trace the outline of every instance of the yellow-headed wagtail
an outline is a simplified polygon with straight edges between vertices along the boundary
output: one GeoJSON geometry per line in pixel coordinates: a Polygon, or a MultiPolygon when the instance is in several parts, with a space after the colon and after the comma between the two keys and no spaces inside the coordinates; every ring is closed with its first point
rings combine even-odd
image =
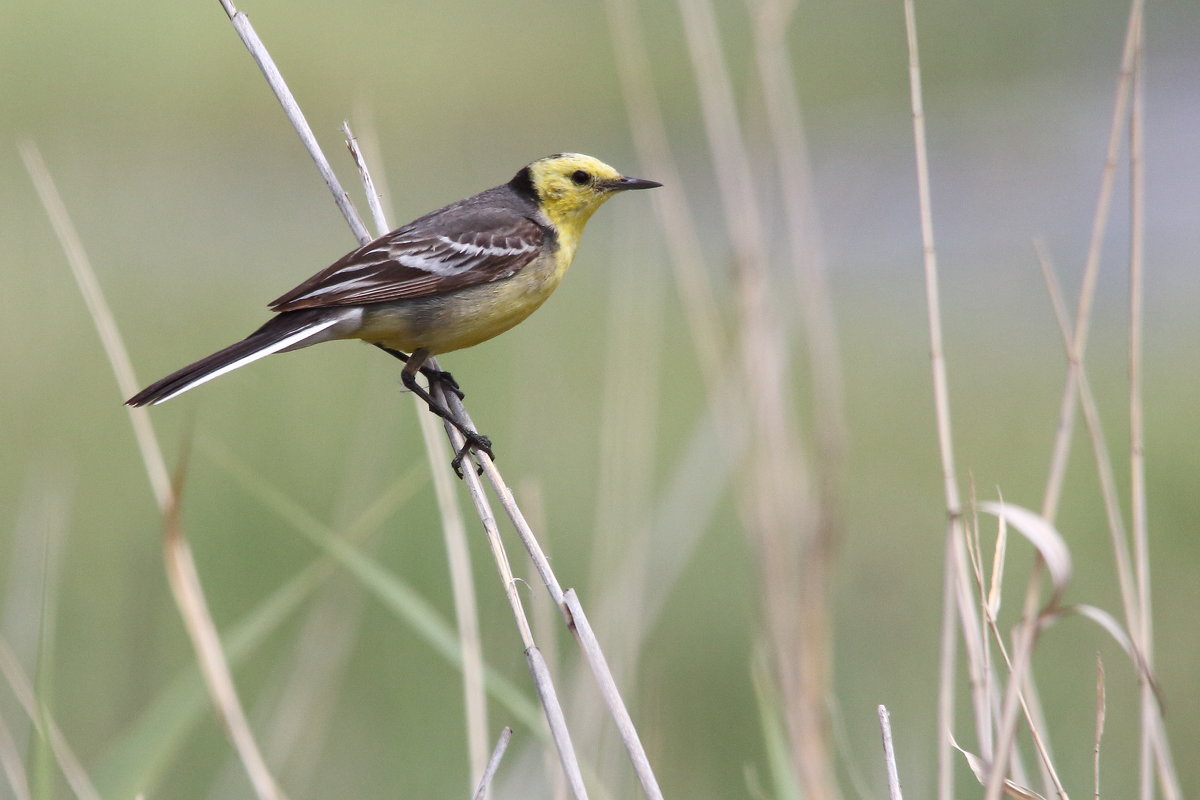
{"type": "Polygon", "coordinates": [[[246,338],[173,373],[147,387],[125,402],[133,407],[160,403],[214,378],[271,354],[292,350],[335,339],[362,339],[406,362],[401,382],[463,433],[467,443],[453,461],[456,471],[470,448],[492,455],[488,439],[460,422],[414,380],[417,370],[462,396],[450,374],[425,368],[427,357],[479,344],[513,327],[537,309],[556,288],[571,263],[587,219],[615,192],[661,186],[658,182],[626,177],[602,162],[586,155],[566,153],[544,157],[521,169],[511,181],[425,215],[353,251],[268,305],[277,315],[246,338]]]}

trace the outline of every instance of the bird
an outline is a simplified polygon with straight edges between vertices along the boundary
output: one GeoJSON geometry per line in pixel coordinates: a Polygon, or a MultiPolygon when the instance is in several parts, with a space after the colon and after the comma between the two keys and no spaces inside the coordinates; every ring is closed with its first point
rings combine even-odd
{"type": "Polygon", "coordinates": [[[578,153],[557,153],[528,163],[508,182],[426,214],[354,250],[267,305],[276,315],[248,336],[153,383],[125,401],[131,407],[159,404],[210,380],[269,355],[340,339],[362,339],[406,363],[401,372],[402,384],[461,432],[465,442],[452,461],[456,473],[469,450],[493,456],[490,440],[461,421],[416,381],[417,372],[463,397],[461,389],[450,373],[430,368],[425,361],[434,356],[477,345],[521,323],[554,292],[573,261],[585,223],[601,205],[616,193],[659,187],[659,182],[625,176],[596,158],[578,153]]]}

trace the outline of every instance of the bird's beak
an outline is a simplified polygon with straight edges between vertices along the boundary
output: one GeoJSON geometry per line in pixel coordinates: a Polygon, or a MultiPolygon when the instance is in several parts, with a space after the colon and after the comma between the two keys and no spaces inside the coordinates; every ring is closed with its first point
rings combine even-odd
{"type": "Polygon", "coordinates": [[[608,188],[613,191],[619,191],[643,189],[648,189],[662,186],[661,183],[650,180],[628,177],[622,177],[609,183],[608,188]]]}

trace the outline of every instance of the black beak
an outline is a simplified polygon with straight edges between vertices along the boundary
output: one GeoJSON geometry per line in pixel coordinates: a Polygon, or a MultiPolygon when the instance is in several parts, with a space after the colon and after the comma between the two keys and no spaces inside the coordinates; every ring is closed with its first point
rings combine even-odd
{"type": "Polygon", "coordinates": [[[628,177],[621,177],[621,178],[609,184],[609,188],[614,191],[619,191],[645,189],[660,187],[661,183],[650,180],[628,177]]]}

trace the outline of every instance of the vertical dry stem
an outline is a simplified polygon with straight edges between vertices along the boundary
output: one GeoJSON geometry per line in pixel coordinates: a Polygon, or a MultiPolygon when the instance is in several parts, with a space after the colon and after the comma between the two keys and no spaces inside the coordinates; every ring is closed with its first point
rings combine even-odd
{"type": "Polygon", "coordinates": [[[952,757],[953,753],[952,731],[954,711],[954,668],[956,643],[953,627],[955,614],[951,607],[955,602],[954,584],[962,581],[961,566],[952,565],[949,560],[956,546],[953,542],[961,537],[961,504],[955,469],[947,378],[943,348],[937,263],[933,227],[928,162],[914,1],[905,0],[904,7],[909,61],[910,93],[913,123],[927,308],[936,423],[947,513],[947,562],[944,582],[944,610],[942,622],[938,719],[939,730],[938,767],[938,795],[941,800],[949,800],[953,795],[952,757]]]}

